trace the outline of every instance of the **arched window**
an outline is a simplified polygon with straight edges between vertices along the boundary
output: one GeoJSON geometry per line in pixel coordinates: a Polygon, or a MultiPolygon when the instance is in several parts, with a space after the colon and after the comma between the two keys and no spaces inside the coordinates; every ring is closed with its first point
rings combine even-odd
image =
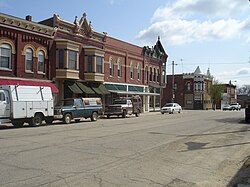
{"type": "Polygon", "coordinates": [[[153,82],[154,81],[156,81],[156,69],[154,68],[153,82]]]}
{"type": "Polygon", "coordinates": [[[141,69],[140,64],[138,64],[137,69],[137,77],[139,81],[141,79],[141,75],[140,71],[141,69]]]}
{"type": "Polygon", "coordinates": [[[109,73],[110,71],[110,76],[113,76],[113,62],[111,57],[109,60],[109,71],[110,69],[109,73]]]}
{"type": "Polygon", "coordinates": [[[11,67],[11,46],[7,44],[4,44],[0,45],[0,68],[6,68],[10,69],[11,67]]]}
{"type": "Polygon", "coordinates": [[[150,81],[152,81],[153,76],[152,73],[153,75],[152,68],[153,67],[150,67],[150,81]]]}
{"type": "Polygon", "coordinates": [[[147,83],[148,79],[148,67],[146,67],[145,70],[145,80],[147,83]]]}
{"type": "Polygon", "coordinates": [[[131,63],[130,70],[130,78],[133,79],[134,77],[134,67],[133,63],[131,63]]]}
{"type": "Polygon", "coordinates": [[[26,66],[25,66],[27,71],[29,71],[33,72],[33,52],[31,48],[27,48],[26,51],[25,56],[25,60],[26,66]]]}
{"type": "Polygon", "coordinates": [[[39,51],[38,54],[38,72],[42,73],[46,72],[44,71],[45,61],[45,56],[43,51],[39,51]]]}
{"type": "Polygon", "coordinates": [[[118,77],[121,77],[122,76],[121,67],[121,63],[118,59],[117,65],[117,69],[118,77]]]}

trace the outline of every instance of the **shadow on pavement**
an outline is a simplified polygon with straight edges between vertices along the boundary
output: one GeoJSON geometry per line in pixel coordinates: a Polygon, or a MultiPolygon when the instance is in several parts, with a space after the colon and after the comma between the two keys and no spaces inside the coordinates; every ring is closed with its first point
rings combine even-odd
{"type": "Polygon", "coordinates": [[[244,158],[243,163],[240,169],[231,180],[227,186],[228,187],[249,187],[250,185],[250,157],[249,157],[245,159],[244,158]]]}

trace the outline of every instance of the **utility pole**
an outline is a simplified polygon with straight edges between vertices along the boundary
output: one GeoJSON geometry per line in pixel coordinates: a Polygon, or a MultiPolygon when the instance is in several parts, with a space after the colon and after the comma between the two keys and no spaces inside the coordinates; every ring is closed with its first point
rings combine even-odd
{"type": "Polygon", "coordinates": [[[174,102],[175,96],[175,91],[174,78],[174,65],[178,65],[173,62],[175,61],[172,61],[172,102],[174,102]]]}

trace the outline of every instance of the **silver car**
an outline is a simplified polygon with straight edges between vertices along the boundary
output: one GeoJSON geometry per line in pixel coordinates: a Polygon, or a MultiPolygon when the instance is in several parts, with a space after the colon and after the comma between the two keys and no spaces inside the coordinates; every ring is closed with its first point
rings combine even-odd
{"type": "Polygon", "coordinates": [[[172,114],[175,112],[181,113],[182,109],[182,107],[177,103],[166,103],[161,109],[161,111],[160,109],[161,114],[167,113],[172,114]]]}

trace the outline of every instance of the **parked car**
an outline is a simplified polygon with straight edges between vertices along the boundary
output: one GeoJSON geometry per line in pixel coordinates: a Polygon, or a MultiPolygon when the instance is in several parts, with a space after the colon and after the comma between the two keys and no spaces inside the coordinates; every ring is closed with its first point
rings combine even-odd
{"type": "Polygon", "coordinates": [[[227,104],[223,106],[222,110],[224,111],[228,110],[232,110],[232,109],[231,105],[227,104]]]}
{"type": "Polygon", "coordinates": [[[98,117],[99,114],[100,116],[103,112],[103,107],[100,98],[70,98],[72,99],[68,99],[62,100],[60,101],[59,105],[56,106],[54,112],[54,119],[61,120],[65,123],[67,124],[71,123],[72,118],[73,119],[77,122],[84,118],[86,119],[90,117],[91,121],[96,121],[98,117]]]}
{"type": "Polygon", "coordinates": [[[238,103],[233,103],[235,104],[231,104],[232,110],[241,110],[241,105],[238,103]]]}
{"type": "Polygon", "coordinates": [[[128,114],[130,115],[135,114],[137,118],[138,117],[142,111],[142,101],[139,95],[138,95],[130,97],[122,98],[121,98],[114,100],[113,104],[106,107],[104,113],[107,117],[108,118],[110,118],[110,116],[121,116],[125,119],[128,114]]]}
{"type": "Polygon", "coordinates": [[[181,113],[182,109],[182,107],[177,103],[166,103],[161,109],[161,111],[160,109],[161,114],[167,113],[172,114],[175,112],[181,113]]]}
{"type": "Polygon", "coordinates": [[[230,105],[228,104],[224,105],[222,109],[224,110],[222,111],[224,111],[228,110],[230,111],[234,110],[232,111],[237,110],[241,110],[241,105],[238,103],[234,103],[236,104],[232,104],[230,105]]]}

